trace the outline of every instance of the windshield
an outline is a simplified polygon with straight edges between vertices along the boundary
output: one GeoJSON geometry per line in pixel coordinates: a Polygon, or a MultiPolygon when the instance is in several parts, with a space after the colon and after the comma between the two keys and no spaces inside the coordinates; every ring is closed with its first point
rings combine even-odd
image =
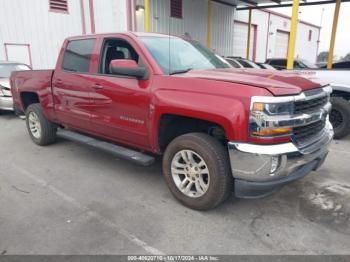
{"type": "Polygon", "coordinates": [[[298,62],[304,66],[303,68],[318,68],[317,66],[306,60],[303,59],[298,62]]]}
{"type": "Polygon", "coordinates": [[[31,69],[27,66],[23,64],[0,64],[0,78],[9,78],[11,74],[11,72],[16,71],[25,70],[29,70],[31,69]]]}
{"type": "Polygon", "coordinates": [[[231,66],[221,57],[199,43],[194,41],[190,41],[179,38],[169,37],[170,38],[162,37],[140,37],[140,39],[144,44],[165,74],[171,74],[185,72],[194,69],[204,69],[227,68],[231,68],[231,66]]]}

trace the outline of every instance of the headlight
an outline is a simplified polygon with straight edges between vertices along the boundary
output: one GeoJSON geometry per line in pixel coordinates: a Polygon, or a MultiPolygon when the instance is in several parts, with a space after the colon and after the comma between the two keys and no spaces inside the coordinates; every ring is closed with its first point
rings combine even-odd
{"type": "Polygon", "coordinates": [[[293,114],[294,107],[294,103],[293,102],[279,103],[269,103],[255,102],[253,103],[252,112],[258,113],[264,113],[268,115],[276,115],[293,114]]]}
{"type": "Polygon", "coordinates": [[[250,124],[249,122],[250,135],[256,137],[268,137],[289,136],[292,134],[293,128],[291,127],[282,127],[277,125],[278,120],[274,121],[275,118],[279,116],[293,115],[294,107],[294,102],[290,101],[289,102],[275,103],[256,102],[252,102],[250,114],[250,124]]]}

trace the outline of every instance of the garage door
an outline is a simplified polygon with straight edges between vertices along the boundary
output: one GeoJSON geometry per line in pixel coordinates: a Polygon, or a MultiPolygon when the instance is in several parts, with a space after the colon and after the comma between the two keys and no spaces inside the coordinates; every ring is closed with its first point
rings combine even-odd
{"type": "Polygon", "coordinates": [[[5,43],[5,45],[6,57],[8,61],[18,62],[23,63],[29,65],[31,65],[31,59],[30,50],[30,46],[27,44],[11,44],[5,43]]]}
{"type": "Polygon", "coordinates": [[[277,30],[276,37],[275,48],[275,52],[274,57],[277,58],[287,58],[288,46],[289,37],[289,33],[283,31],[277,30]]]}
{"type": "MultiPolygon", "coordinates": [[[[248,34],[248,24],[236,21],[234,23],[234,39],[233,44],[234,42],[233,51],[233,56],[246,57],[247,36],[248,34]]],[[[256,34],[256,25],[252,25],[251,31],[250,42],[250,59],[255,60],[256,37],[254,37],[256,34]]]]}

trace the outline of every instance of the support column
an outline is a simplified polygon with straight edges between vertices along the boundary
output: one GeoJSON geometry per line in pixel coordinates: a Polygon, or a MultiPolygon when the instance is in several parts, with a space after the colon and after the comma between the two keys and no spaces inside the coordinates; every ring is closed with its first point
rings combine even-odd
{"type": "Polygon", "coordinates": [[[252,13],[252,9],[249,9],[248,26],[247,44],[246,51],[246,59],[249,59],[250,53],[250,46],[251,27],[252,13]]]}
{"type": "Polygon", "coordinates": [[[145,32],[149,32],[149,0],[144,0],[144,28],[145,32]]]}
{"type": "Polygon", "coordinates": [[[289,39],[288,48],[287,68],[288,69],[293,69],[294,63],[295,45],[296,41],[296,37],[298,20],[298,14],[299,4],[299,0],[293,0],[292,15],[291,22],[291,26],[289,39]]]}
{"type": "Polygon", "coordinates": [[[330,44],[330,46],[328,54],[327,69],[332,69],[333,61],[334,49],[336,34],[337,27],[339,14],[340,8],[341,0],[336,0],[336,4],[334,13],[332,29],[330,44]]]}

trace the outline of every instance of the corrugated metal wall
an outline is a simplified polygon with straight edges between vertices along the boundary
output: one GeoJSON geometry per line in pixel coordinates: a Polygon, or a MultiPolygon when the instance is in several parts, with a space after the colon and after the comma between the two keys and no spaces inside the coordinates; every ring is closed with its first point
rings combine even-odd
{"type": "MultiPolygon", "coordinates": [[[[183,19],[170,18],[170,0],[150,0],[150,31],[153,32],[162,33],[181,36],[187,33],[193,38],[205,45],[207,44],[208,2],[207,0],[183,0],[183,19]]],[[[232,54],[233,42],[233,26],[234,8],[229,6],[213,2],[212,7],[212,48],[224,55],[228,55],[232,54]]],[[[143,21],[144,17],[142,11],[136,11],[137,27],[137,31],[144,31],[143,21]]],[[[143,0],[137,0],[135,4],[143,6],[144,2],[143,0]]]]}
{"type": "Polygon", "coordinates": [[[234,37],[234,16],[235,8],[214,2],[212,4],[212,48],[221,54],[226,56],[233,55],[234,37]]]}
{"type": "Polygon", "coordinates": [[[5,60],[5,43],[29,44],[31,52],[33,64],[33,68],[37,69],[42,68],[54,68],[56,59],[63,41],[68,36],[82,34],[80,0],[69,0],[69,14],[54,12],[49,12],[49,1],[45,0],[28,1],[18,0],[5,1],[0,0],[0,60],[5,60]]]}
{"type": "Polygon", "coordinates": [[[126,0],[94,0],[94,14],[96,34],[97,33],[115,32],[126,31],[127,29],[127,23],[126,0]]]}

